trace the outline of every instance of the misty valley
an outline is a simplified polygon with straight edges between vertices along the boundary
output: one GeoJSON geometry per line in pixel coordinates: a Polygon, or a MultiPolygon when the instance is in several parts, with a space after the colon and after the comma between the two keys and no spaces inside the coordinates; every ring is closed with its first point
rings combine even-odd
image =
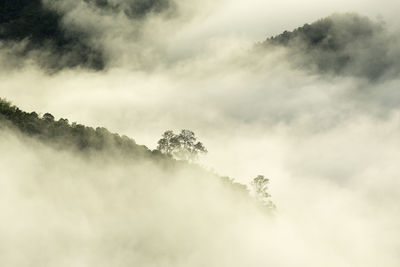
{"type": "Polygon", "coordinates": [[[398,267],[400,263],[399,161],[400,157],[400,31],[397,12],[400,4],[392,0],[351,2],[231,0],[2,0],[0,7],[0,267],[61,266],[226,267],[331,267],[398,267]]]}

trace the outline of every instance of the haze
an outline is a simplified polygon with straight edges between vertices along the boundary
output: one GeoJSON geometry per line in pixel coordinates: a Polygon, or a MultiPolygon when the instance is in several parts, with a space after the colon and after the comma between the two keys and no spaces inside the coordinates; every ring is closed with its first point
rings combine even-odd
{"type": "MultiPolygon", "coordinates": [[[[101,71],[80,66],[50,71],[36,61],[43,51],[28,54],[21,60],[11,55],[18,45],[0,49],[0,95],[26,111],[50,112],[57,118],[64,118],[91,126],[103,126],[113,132],[124,134],[153,149],[164,130],[192,129],[210,152],[200,159],[200,165],[245,184],[260,173],[271,179],[270,192],[278,210],[272,218],[227,194],[219,194],[220,184],[206,180],[189,170],[178,173],[170,184],[158,184],[167,175],[149,163],[133,167],[114,161],[102,167],[102,159],[87,160],[68,152],[58,152],[7,131],[0,134],[1,167],[0,192],[2,220],[0,227],[0,265],[9,266],[304,266],[400,266],[399,184],[400,124],[399,64],[395,61],[400,55],[398,19],[399,2],[391,0],[375,1],[299,1],[225,0],[217,1],[177,0],[168,8],[139,17],[130,17],[122,12],[102,12],[79,0],[64,0],[56,2],[43,1],[50,7],[66,14],[63,20],[65,27],[81,30],[90,44],[104,52],[106,67],[101,71]],[[384,29],[373,37],[373,43],[384,50],[390,62],[384,75],[375,78],[352,74],[364,71],[364,63],[351,68],[345,73],[328,73],[296,65],[299,59],[284,48],[270,49],[266,53],[255,50],[256,43],[334,14],[350,12],[365,16],[384,29]],[[200,180],[197,190],[190,186],[200,180]]],[[[379,64],[369,58],[374,50],[353,50],[370,65],[379,64]]],[[[115,0],[110,2],[122,5],[132,1],[115,0]]]]}

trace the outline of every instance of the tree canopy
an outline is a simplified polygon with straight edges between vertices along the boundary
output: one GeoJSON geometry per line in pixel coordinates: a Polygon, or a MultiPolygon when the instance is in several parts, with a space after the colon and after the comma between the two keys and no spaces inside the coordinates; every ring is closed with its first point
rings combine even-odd
{"type": "Polygon", "coordinates": [[[337,75],[362,77],[374,81],[389,74],[391,75],[400,73],[400,68],[390,55],[394,54],[398,46],[398,38],[385,29],[384,24],[353,13],[347,13],[343,14],[335,14],[295,29],[292,31],[285,31],[281,34],[269,38],[258,47],[267,51],[276,47],[284,48],[292,64],[303,69],[308,69],[313,71],[317,71],[322,74],[333,74],[337,75]]]}
{"type": "Polygon", "coordinates": [[[162,138],[158,141],[158,145],[157,149],[163,153],[181,160],[193,161],[197,159],[199,154],[203,154],[207,153],[207,150],[201,142],[197,141],[197,137],[196,137],[194,132],[189,130],[181,130],[180,134],[175,134],[173,131],[169,130],[162,133],[162,138]]]}
{"type": "Polygon", "coordinates": [[[24,134],[37,138],[47,143],[55,144],[58,146],[73,148],[84,151],[99,151],[105,149],[109,151],[117,151],[125,155],[140,157],[153,154],[147,147],[137,144],[133,139],[110,132],[105,128],[100,127],[94,128],[75,123],[70,124],[68,120],[61,118],[57,121],[51,113],[46,113],[41,117],[35,112],[25,112],[14,106],[9,102],[0,98],[0,126],[4,125],[8,123],[15,127],[24,134]]]}

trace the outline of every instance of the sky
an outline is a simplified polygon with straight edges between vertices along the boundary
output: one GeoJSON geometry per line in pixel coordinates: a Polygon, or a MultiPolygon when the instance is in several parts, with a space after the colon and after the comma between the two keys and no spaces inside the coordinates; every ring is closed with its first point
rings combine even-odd
{"type": "MultiPolygon", "coordinates": [[[[33,55],[27,57],[22,65],[9,67],[7,51],[0,49],[0,95],[26,111],[50,112],[57,118],[64,118],[94,127],[103,126],[113,132],[124,134],[153,149],[164,130],[192,129],[210,152],[199,160],[202,166],[245,184],[260,173],[270,178],[272,199],[279,209],[273,222],[267,220],[257,211],[247,211],[241,206],[239,216],[227,207],[233,203],[226,197],[202,197],[213,208],[200,214],[216,221],[231,221],[214,228],[209,220],[203,230],[213,229],[209,235],[189,234],[191,227],[197,227],[195,217],[190,219],[182,235],[178,233],[180,222],[188,217],[178,214],[190,214],[190,208],[170,199],[165,211],[152,207],[169,199],[167,192],[178,192],[187,186],[180,178],[159,195],[148,194],[145,198],[151,205],[136,204],[132,210],[124,206],[125,200],[136,202],[125,190],[115,201],[122,209],[114,211],[109,207],[99,211],[99,198],[105,191],[108,174],[117,173],[118,179],[124,179],[131,170],[140,176],[159,177],[160,173],[145,175],[148,166],[126,171],[117,164],[110,166],[105,173],[98,173],[97,162],[84,164],[70,155],[56,155],[37,144],[32,145],[6,134],[1,138],[0,151],[10,151],[15,159],[22,154],[27,171],[43,173],[46,197],[38,197],[40,190],[35,187],[30,189],[38,206],[31,209],[34,219],[30,227],[12,226],[12,222],[28,216],[7,210],[10,219],[4,224],[32,240],[38,239],[31,229],[42,223],[39,215],[41,204],[54,222],[48,226],[72,253],[70,259],[62,257],[64,266],[88,266],[99,263],[95,256],[67,247],[75,243],[71,236],[85,235],[87,243],[79,243],[83,248],[93,248],[102,243],[98,236],[109,238],[111,246],[101,247],[105,252],[104,266],[126,263],[150,266],[204,266],[204,257],[210,257],[209,266],[364,266],[399,266],[399,207],[399,148],[400,113],[398,64],[390,61],[400,55],[397,13],[400,3],[392,0],[322,1],[302,1],[222,0],[218,1],[178,0],[167,10],[132,19],[121,13],[101,12],[80,1],[64,0],[50,7],[65,13],[63,24],[68,28],[77,28],[86,33],[90,44],[103,49],[108,65],[104,71],[96,71],[78,67],[50,73],[38,66],[33,55]],[[327,74],[295,65],[311,58],[291,53],[284,49],[271,49],[265,53],[254,51],[254,44],[267,38],[334,14],[353,11],[381,25],[385,29],[374,34],[365,51],[363,40],[348,49],[359,60],[343,74],[327,74]],[[141,218],[132,233],[132,239],[153,238],[139,235],[143,230],[159,232],[168,253],[147,243],[142,245],[126,243],[128,248],[143,248],[133,261],[120,243],[114,248],[112,238],[123,236],[130,224],[125,220],[115,219],[121,230],[111,231],[108,218],[126,213],[129,219],[141,218]],[[66,200],[74,195],[69,188],[77,186],[78,182],[65,180],[66,173],[101,178],[97,187],[85,181],[76,194],[82,197],[82,203],[67,203],[61,198],[59,204],[48,204],[53,186],[50,181],[55,172],[61,172],[65,181],[60,191],[66,200]],[[376,58],[382,59],[380,47],[384,52],[383,64],[388,64],[388,74],[374,81],[358,74],[365,70],[365,65],[377,66],[376,58]],[[186,244],[196,239],[197,255],[191,251],[184,260],[181,254],[171,256],[175,249],[170,230],[179,237],[177,243],[186,244]],[[178,217],[167,223],[165,229],[152,220],[162,220],[166,212],[178,217]],[[169,255],[159,263],[152,261],[146,250],[169,255]],[[70,218],[82,228],[67,227],[61,220],[70,218]],[[70,215],[62,213],[58,207],[78,212],[70,215]],[[233,263],[230,258],[235,252],[241,255],[233,263]],[[88,217],[81,214],[88,211],[96,214],[88,217]],[[155,209],[152,216],[146,209],[155,209]],[[45,163],[53,160],[52,167],[45,163]]],[[[1,181],[12,189],[2,200],[15,202],[22,210],[27,204],[26,195],[17,193],[22,183],[31,176],[12,167],[14,162],[11,158],[0,163],[17,182],[1,181]]],[[[32,244],[19,241],[27,255],[35,255],[32,244]]],[[[176,199],[189,198],[192,204],[200,209],[206,204],[185,195],[176,199]]],[[[59,259],[60,252],[48,248],[45,241],[42,248],[59,259]]],[[[15,260],[12,252],[8,250],[9,260],[15,260]]],[[[16,266],[29,266],[21,260],[16,266]]],[[[142,186],[140,179],[131,186],[142,186]]],[[[216,186],[205,183],[207,190],[216,186]]],[[[48,243],[58,242],[49,236],[48,243]]]]}

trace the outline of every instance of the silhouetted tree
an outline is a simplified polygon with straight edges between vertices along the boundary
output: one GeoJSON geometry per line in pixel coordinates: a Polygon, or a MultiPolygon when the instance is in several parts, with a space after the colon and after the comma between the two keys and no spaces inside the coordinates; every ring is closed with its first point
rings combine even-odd
{"type": "Polygon", "coordinates": [[[255,197],[262,205],[270,209],[274,209],[276,208],[274,204],[270,199],[271,195],[268,192],[269,179],[265,177],[262,175],[258,175],[258,176],[254,178],[250,184],[251,184],[252,190],[255,197]]]}
{"type": "Polygon", "coordinates": [[[206,149],[202,143],[198,141],[193,131],[187,130],[181,130],[180,134],[175,134],[173,131],[169,130],[164,132],[161,139],[158,141],[158,145],[157,149],[163,153],[168,155],[173,156],[177,159],[185,160],[189,161],[193,161],[197,158],[200,153],[207,153],[206,149]]]}
{"type": "Polygon", "coordinates": [[[179,137],[172,132],[174,131],[169,130],[167,131],[166,131],[162,134],[162,138],[158,141],[158,145],[157,149],[163,153],[168,155],[172,155],[173,152],[178,148],[180,144],[178,138],[179,137]]]}
{"type": "MultiPolygon", "coordinates": [[[[188,130],[182,130],[179,134],[175,134],[171,131],[166,131],[159,142],[158,146],[159,150],[150,151],[146,146],[139,145],[132,139],[126,136],[122,136],[109,132],[106,128],[98,127],[96,129],[79,124],[74,121],[71,125],[68,120],[61,118],[55,121],[53,116],[49,113],[40,116],[34,112],[28,113],[21,110],[4,99],[0,98],[0,131],[9,128],[22,134],[58,149],[72,149],[74,153],[78,150],[91,158],[99,153],[105,153],[101,158],[106,159],[105,155],[108,157],[133,163],[139,159],[154,160],[153,162],[159,164],[168,172],[186,166],[187,162],[181,161],[177,161],[170,158],[173,157],[190,161],[195,159],[199,153],[206,153],[207,151],[202,143],[198,141],[194,133],[188,130]],[[166,157],[168,153],[171,157],[166,157]]],[[[228,177],[220,177],[222,183],[229,188],[239,197],[245,196],[248,197],[248,191],[246,186],[238,183],[228,177]]],[[[268,198],[267,187],[268,181],[259,176],[254,181],[254,189],[255,187],[261,200],[266,199],[267,207],[274,207],[272,203],[268,198]]],[[[190,166],[195,170],[206,173],[207,171],[198,166],[190,166]]],[[[215,173],[210,173],[216,177],[218,177],[215,173]]]]}
{"type": "Polygon", "coordinates": [[[54,116],[53,115],[49,113],[45,113],[43,116],[43,119],[50,121],[54,121],[54,116]]]}

